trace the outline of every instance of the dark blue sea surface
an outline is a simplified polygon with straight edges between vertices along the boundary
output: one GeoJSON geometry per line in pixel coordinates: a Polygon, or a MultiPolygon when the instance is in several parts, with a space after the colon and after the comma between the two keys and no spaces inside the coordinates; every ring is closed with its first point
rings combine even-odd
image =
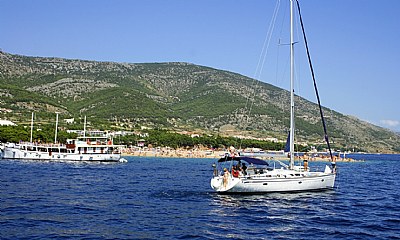
{"type": "MultiPolygon", "coordinates": [[[[87,239],[262,239],[400,239],[400,172],[398,166],[400,162],[400,155],[352,155],[365,162],[347,163],[338,162],[339,175],[336,182],[338,187],[334,190],[307,193],[248,195],[219,195],[213,192],[210,186],[213,159],[136,158],[128,157],[128,163],[106,164],[83,164],[4,160],[0,160],[0,239],[46,239],[50,238],[87,239]]],[[[322,169],[325,163],[310,163],[322,169]]]]}

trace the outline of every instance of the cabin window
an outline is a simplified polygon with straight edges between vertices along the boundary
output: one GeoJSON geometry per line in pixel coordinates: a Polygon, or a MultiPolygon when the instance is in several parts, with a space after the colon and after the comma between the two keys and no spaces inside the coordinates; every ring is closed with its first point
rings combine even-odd
{"type": "Polygon", "coordinates": [[[61,149],[58,148],[53,148],[52,147],[51,152],[57,152],[55,153],[61,152],[59,150],[61,149]]]}
{"type": "Polygon", "coordinates": [[[38,148],[38,151],[43,152],[47,152],[47,148],[38,148]]]}

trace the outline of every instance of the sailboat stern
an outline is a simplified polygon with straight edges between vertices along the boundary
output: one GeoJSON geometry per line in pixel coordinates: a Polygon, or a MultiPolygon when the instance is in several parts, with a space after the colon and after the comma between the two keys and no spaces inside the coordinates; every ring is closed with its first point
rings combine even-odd
{"type": "Polygon", "coordinates": [[[212,178],[210,183],[212,188],[217,192],[228,192],[232,190],[240,181],[240,178],[230,177],[226,179],[225,180],[223,176],[216,176],[212,178]]]}

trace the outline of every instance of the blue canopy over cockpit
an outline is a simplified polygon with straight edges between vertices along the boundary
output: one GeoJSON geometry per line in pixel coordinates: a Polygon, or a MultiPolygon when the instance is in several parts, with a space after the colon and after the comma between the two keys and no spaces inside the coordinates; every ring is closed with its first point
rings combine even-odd
{"type": "Polygon", "coordinates": [[[256,158],[243,156],[235,157],[231,157],[227,156],[222,158],[221,158],[217,161],[220,162],[237,161],[242,161],[246,162],[250,164],[259,165],[264,165],[268,166],[269,165],[266,161],[256,158]]]}

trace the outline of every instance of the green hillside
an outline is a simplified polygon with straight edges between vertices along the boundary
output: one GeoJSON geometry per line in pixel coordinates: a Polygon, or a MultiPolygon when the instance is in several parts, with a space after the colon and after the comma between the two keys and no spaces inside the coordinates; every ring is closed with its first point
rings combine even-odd
{"type": "MultiPolygon", "coordinates": [[[[31,57],[16,55],[0,52],[0,117],[21,123],[29,121],[31,111],[37,112],[40,119],[45,122],[54,121],[54,112],[60,112],[60,118],[81,118],[85,116],[96,126],[104,128],[118,127],[129,130],[136,129],[142,126],[201,132],[226,136],[240,135],[263,138],[272,137],[284,140],[288,132],[289,112],[289,93],[285,90],[234,73],[186,63],[152,63],[136,64],[74,60],[55,58],[31,57]]],[[[330,134],[334,147],[345,149],[360,149],[376,152],[400,152],[400,137],[393,132],[325,108],[325,113],[330,134]]],[[[322,130],[317,105],[297,96],[296,105],[296,113],[297,141],[323,145],[322,130]]]]}

